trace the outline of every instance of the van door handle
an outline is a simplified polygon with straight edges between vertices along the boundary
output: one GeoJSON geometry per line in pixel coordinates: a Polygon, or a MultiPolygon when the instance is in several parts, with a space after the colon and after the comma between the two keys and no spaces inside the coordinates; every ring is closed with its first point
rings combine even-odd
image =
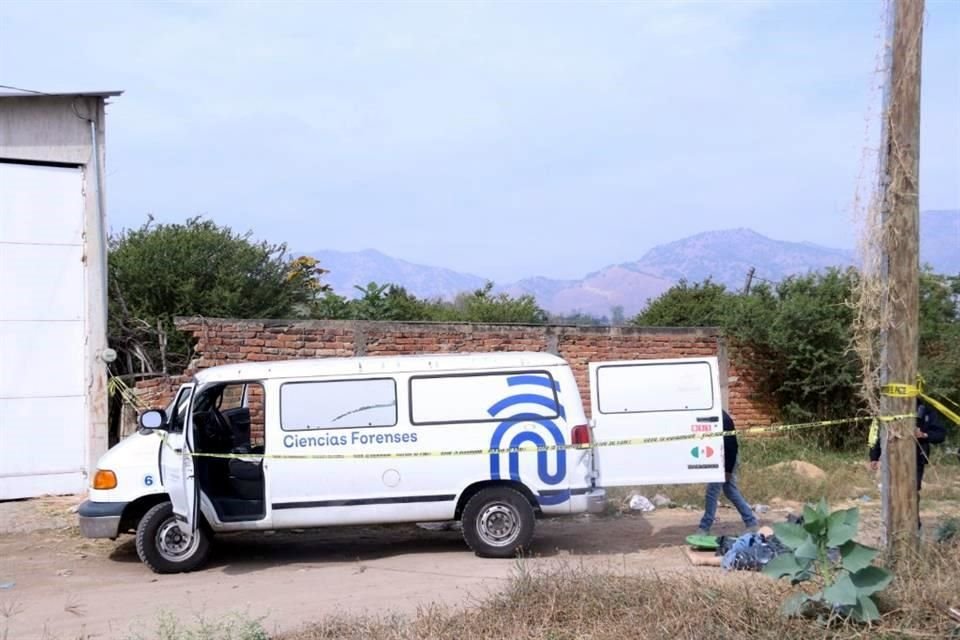
{"type": "Polygon", "coordinates": [[[715,423],[719,421],[719,420],[718,416],[707,416],[705,417],[697,417],[696,420],[698,422],[711,422],[715,423]]]}
{"type": "Polygon", "coordinates": [[[181,454],[182,452],[182,448],[174,448],[173,451],[176,454],[181,454]]]}

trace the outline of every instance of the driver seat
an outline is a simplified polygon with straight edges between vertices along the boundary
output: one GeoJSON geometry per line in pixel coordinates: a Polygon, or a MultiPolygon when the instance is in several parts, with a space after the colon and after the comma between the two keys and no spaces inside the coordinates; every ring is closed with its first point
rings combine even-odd
{"type": "MultiPolygon", "coordinates": [[[[239,498],[249,500],[261,500],[263,487],[262,472],[262,460],[245,460],[237,458],[231,458],[228,462],[228,481],[234,495],[239,498]]],[[[223,411],[222,415],[229,421],[232,444],[231,454],[251,454],[251,440],[250,436],[251,420],[249,408],[239,407],[223,411]]]]}

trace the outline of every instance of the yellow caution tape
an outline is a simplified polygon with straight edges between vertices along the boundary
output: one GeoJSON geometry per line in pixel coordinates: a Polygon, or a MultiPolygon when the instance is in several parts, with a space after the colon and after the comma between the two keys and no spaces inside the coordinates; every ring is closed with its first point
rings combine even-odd
{"type": "Polygon", "coordinates": [[[960,404],[957,403],[942,395],[943,394],[939,394],[937,395],[941,395],[941,400],[948,403],[954,407],[958,409],[960,409],[960,404]]]}
{"type": "Polygon", "coordinates": [[[136,409],[144,409],[143,403],[133,390],[119,376],[109,376],[107,387],[110,394],[119,394],[124,402],[136,409]]]}
{"type": "Polygon", "coordinates": [[[868,447],[872,448],[878,441],[879,437],[880,421],[874,419],[871,423],[870,429],[868,435],[868,447]]]}
{"type": "MultiPolygon", "coordinates": [[[[923,380],[922,376],[918,376],[918,381],[916,385],[897,383],[888,384],[881,387],[881,394],[889,397],[904,398],[910,398],[919,397],[923,402],[936,409],[956,425],[960,425],[960,413],[954,411],[941,402],[937,399],[923,392],[923,380]]],[[[948,399],[947,401],[956,406],[960,407],[948,399]]]]}
{"type": "Polygon", "coordinates": [[[911,398],[916,397],[921,394],[919,386],[899,383],[894,383],[892,384],[888,384],[881,387],[881,394],[889,397],[904,398],[911,398]]]}
{"type": "Polygon", "coordinates": [[[929,405],[935,408],[943,415],[953,422],[956,425],[960,426],[960,413],[954,412],[936,399],[924,394],[919,394],[922,400],[929,405]]]}
{"type": "MultiPolygon", "coordinates": [[[[422,458],[427,457],[447,457],[509,454],[527,452],[545,452],[569,450],[582,451],[602,448],[626,446],[635,446],[726,437],[748,438],[766,434],[859,423],[874,419],[870,417],[851,418],[741,429],[734,431],[715,431],[703,433],[680,434],[665,436],[654,436],[592,442],[587,444],[535,445],[496,449],[485,449],[368,453],[318,454],[282,453],[276,454],[191,452],[190,456],[207,458],[256,460],[267,459],[298,459],[321,460],[422,458]]],[[[916,417],[912,413],[903,415],[882,416],[875,419],[886,422],[916,417]]],[[[167,433],[158,432],[166,442],[167,433]]]]}

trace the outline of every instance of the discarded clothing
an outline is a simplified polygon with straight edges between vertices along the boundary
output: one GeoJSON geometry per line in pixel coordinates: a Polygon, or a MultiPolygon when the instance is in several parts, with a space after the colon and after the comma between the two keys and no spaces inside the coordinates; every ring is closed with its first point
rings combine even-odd
{"type": "Polygon", "coordinates": [[[776,556],[789,550],[774,535],[768,538],[758,533],[748,533],[736,538],[725,537],[720,538],[720,547],[717,554],[722,553],[721,567],[726,570],[736,570],[759,571],[776,556]]]}

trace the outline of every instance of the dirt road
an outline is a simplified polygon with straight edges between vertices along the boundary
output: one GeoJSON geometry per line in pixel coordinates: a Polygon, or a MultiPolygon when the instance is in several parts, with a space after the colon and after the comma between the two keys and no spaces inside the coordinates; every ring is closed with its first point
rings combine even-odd
{"type": "MultiPolygon", "coordinates": [[[[464,605],[502,587],[517,570],[518,562],[480,559],[467,550],[458,531],[427,531],[413,526],[336,528],[268,535],[237,534],[219,537],[210,563],[204,570],[189,574],[161,576],[152,573],[139,560],[129,535],[115,542],[80,539],[68,510],[70,500],[55,498],[53,503],[38,501],[0,505],[0,637],[12,640],[39,638],[60,640],[122,638],[154,630],[162,611],[170,611],[186,622],[238,612],[260,619],[269,631],[291,629],[329,614],[360,613],[376,614],[411,613],[428,604],[464,605]]],[[[650,514],[597,518],[584,517],[539,521],[532,557],[524,563],[532,569],[572,563],[615,573],[718,571],[691,567],[681,550],[682,539],[696,528],[698,513],[675,508],[650,514]]],[[[739,524],[733,511],[721,510],[718,532],[737,532],[739,524]]]]}

